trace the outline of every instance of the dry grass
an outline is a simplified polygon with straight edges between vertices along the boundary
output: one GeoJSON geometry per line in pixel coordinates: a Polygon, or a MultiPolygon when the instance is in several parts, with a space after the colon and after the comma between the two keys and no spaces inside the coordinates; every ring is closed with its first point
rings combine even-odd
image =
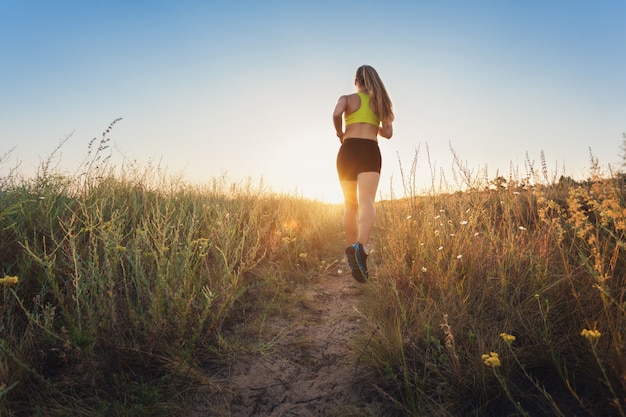
{"type": "MultiPolygon", "coordinates": [[[[268,313],[291,302],[292,286],[336,266],[335,259],[342,254],[341,207],[273,193],[249,183],[230,183],[221,177],[203,186],[192,186],[177,178],[168,177],[157,167],[125,166],[116,171],[110,166],[107,144],[111,124],[98,143],[92,142],[86,161],[73,177],[56,174],[47,161],[34,179],[21,179],[15,170],[0,182],[0,293],[0,415],[144,416],[182,415],[195,387],[211,385],[201,366],[237,348],[222,338],[222,329],[254,310],[268,313]]],[[[377,385],[403,416],[624,415],[626,388],[624,342],[626,328],[624,291],[626,260],[623,253],[625,228],[624,177],[593,175],[587,183],[549,179],[544,163],[522,180],[498,177],[490,185],[458,165],[457,182],[465,183],[465,192],[433,192],[427,197],[415,191],[414,167],[404,180],[406,198],[380,202],[371,259],[373,273],[360,309],[367,324],[359,361],[380,370],[377,385]]]]}
{"type": "Polygon", "coordinates": [[[387,201],[380,205],[377,236],[379,242],[377,275],[365,304],[371,323],[379,329],[369,357],[370,363],[381,370],[386,381],[380,385],[397,400],[404,414],[413,416],[554,415],[624,415],[626,379],[624,356],[626,259],[623,254],[626,225],[623,176],[609,178],[593,177],[581,184],[565,180],[554,184],[542,184],[532,177],[533,187],[509,180],[488,189],[487,184],[469,191],[387,201]]]}

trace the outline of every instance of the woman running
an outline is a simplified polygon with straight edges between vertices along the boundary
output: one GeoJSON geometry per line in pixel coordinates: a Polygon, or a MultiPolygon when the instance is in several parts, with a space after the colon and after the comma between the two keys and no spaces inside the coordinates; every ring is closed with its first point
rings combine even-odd
{"type": "Polygon", "coordinates": [[[393,134],[393,125],[394,115],[391,102],[384,85],[374,68],[365,64],[357,69],[355,79],[356,93],[341,96],[333,112],[334,127],[341,144],[337,157],[337,171],[345,199],[344,229],[347,242],[346,255],[354,278],[361,283],[368,279],[367,260],[367,246],[373,226],[375,215],[375,200],[382,164],[382,160],[377,140],[378,136],[390,139],[393,134]]]}

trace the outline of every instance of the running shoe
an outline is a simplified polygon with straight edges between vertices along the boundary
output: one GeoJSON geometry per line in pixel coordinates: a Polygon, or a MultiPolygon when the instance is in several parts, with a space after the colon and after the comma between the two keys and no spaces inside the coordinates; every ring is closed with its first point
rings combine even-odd
{"type": "Polygon", "coordinates": [[[364,250],[362,245],[358,242],[353,245],[347,247],[345,251],[352,275],[355,280],[362,283],[366,282],[368,278],[366,263],[367,255],[364,250]]]}
{"type": "Polygon", "coordinates": [[[366,280],[370,277],[368,275],[367,264],[367,258],[368,256],[363,245],[358,242],[355,245],[355,249],[357,262],[361,273],[365,278],[366,280]]]}

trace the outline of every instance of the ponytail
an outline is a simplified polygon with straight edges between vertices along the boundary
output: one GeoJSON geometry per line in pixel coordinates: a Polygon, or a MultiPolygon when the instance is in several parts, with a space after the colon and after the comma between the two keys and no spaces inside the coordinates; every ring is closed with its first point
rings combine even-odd
{"type": "Polygon", "coordinates": [[[372,97],[375,111],[381,121],[387,123],[393,122],[394,118],[392,103],[382,81],[374,68],[368,65],[363,65],[357,69],[356,76],[356,81],[367,90],[372,97]]]}

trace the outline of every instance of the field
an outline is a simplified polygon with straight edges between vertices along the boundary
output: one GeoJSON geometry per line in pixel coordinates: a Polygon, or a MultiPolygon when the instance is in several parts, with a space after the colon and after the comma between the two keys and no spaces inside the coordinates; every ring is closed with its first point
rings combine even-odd
{"type": "MultiPolygon", "coordinates": [[[[270,376],[285,368],[312,380],[322,374],[331,388],[308,401],[306,411],[316,415],[463,416],[624,416],[626,412],[625,300],[626,258],[623,251],[626,227],[625,184],[622,174],[602,174],[596,165],[584,183],[565,178],[550,179],[544,165],[521,178],[467,179],[465,191],[419,193],[413,188],[414,172],[406,172],[404,198],[379,201],[370,261],[371,280],[363,285],[352,282],[343,260],[342,207],[268,191],[262,185],[217,178],[200,187],[166,175],[156,167],[109,167],[104,154],[106,135],[75,176],[60,175],[45,162],[35,178],[23,179],[15,172],[0,179],[0,395],[0,416],[130,416],[283,415],[272,397],[257,405],[227,381],[247,372],[236,367],[263,358],[270,376]],[[297,358],[298,368],[279,367],[279,360],[297,358]],[[253,407],[237,412],[232,405],[238,402],[253,407]],[[356,384],[363,388],[347,395],[346,388],[356,384]],[[323,397],[329,394],[342,400],[331,404],[323,397]]],[[[298,383],[297,375],[288,381],[286,372],[277,398],[302,405],[287,387],[298,383]]]]}

